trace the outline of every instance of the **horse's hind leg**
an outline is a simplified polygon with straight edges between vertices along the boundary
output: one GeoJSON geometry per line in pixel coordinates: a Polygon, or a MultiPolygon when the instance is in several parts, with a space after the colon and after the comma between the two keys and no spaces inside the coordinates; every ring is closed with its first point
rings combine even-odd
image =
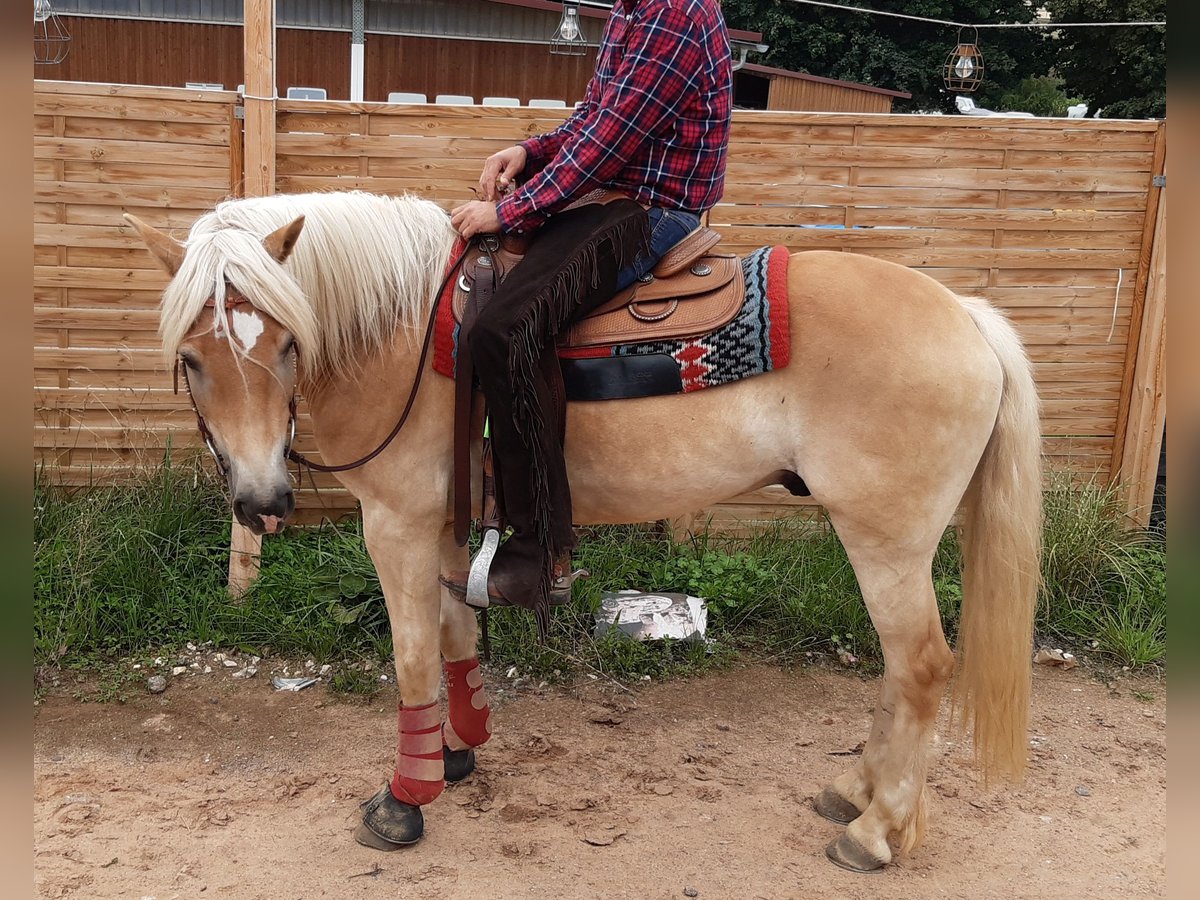
{"type": "Polygon", "coordinates": [[[885,671],[870,735],[858,767],[835,780],[817,800],[817,810],[836,820],[839,811],[852,819],[845,834],[827,848],[828,856],[837,864],[862,872],[877,869],[892,860],[889,836],[895,834],[903,852],[920,842],[924,828],[927,749],[944,689],[953,667],[953,656],[943,635],[931,578],[931,566],[936,537],[920,546],[881,539],[879,534],[856,534],[854,527],[841,526],[838,530],[854,568],[872,620],[879,634],[885,662],[885,671]]]}

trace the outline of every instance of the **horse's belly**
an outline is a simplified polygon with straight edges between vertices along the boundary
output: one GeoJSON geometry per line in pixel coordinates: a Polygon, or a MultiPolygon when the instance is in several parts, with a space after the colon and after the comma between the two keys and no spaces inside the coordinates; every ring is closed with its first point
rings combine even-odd
{"type": "Polygon", "coordinates": [[[793,456],[785,452],[781,416],[767,421],[760,413],[768,393],[778,409],[780,385],[768,375],[745,382],[690,395],[570,405],[566,446],[575,522],[585,524],[650,521],[690,513],[757,488],[772,471],[790,467],[793,456]]]}

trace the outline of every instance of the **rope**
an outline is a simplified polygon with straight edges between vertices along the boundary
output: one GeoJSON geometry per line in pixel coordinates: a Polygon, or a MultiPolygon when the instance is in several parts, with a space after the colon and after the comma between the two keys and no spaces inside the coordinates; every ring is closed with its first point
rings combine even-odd
{"type": "Polygon", "coordinates": [[[795,3],[861,13],[962,28],[990,29],[995,28],[1042,28],[1115,27],[1166,26],[1166,21],[1089,22],[1043,22],[980,24],[954,21],[872,9],[864,7],[842,5],[824,0],[790,0],[795,3]]]}
{"type": "Polygon", "coordinates": [[[1118,268],[1118,279],[1114,299],[1114,304],[1112,316],[1112,320],[1109,333],[1106,339],[1106,343],[1111,342],[1115,330],[1115,326],[1117,319],[1118,307],[1120,294],[1123,278],[1123,268],[1118,268]]]}

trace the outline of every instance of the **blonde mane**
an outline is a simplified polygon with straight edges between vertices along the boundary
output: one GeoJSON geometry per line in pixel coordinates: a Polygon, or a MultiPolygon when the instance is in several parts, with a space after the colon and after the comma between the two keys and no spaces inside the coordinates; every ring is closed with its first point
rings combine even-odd
{"type": "MultiPolygon", "coordinates": [[[[434,203],[411,196],[387,197],[357,192],[282,195],[224,201],[192,225],[182,265],[163,295],[159,330],[167,360],[174,360],[184,336],[204,311],[204,303],[213,296],[224,297],[226,282],[291,332],[298,345],[307,380],[352,375],[363,357],[394,339],[398,330],[419,327],[444,274],[455,238],[447,215],[434,203]],[[282,267],[266,252],[262,238],[303,214],[306,223],[291,255],[282,267]]],[[[221,331],[214,309],[214,329],[221,331]]]]}

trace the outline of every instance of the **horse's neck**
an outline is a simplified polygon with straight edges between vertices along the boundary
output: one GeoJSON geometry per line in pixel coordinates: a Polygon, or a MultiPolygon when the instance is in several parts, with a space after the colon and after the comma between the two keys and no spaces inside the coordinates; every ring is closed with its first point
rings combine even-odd
{"type": "MultiPolygon", "coordinates": [[[[398,421],[416,381],[422,343],[434,309],[432,296],[416,329],[402,329],[392,339],[357,361],[352,374],[328,376],[319,380],[308,378],[302,368],[299,374],[299,386],[311,413],[313,431],[325,463],[341,464],[361,457],[376,448],[398,421]]],[[[431,357],[427,360],[410,419],[394,443],[405,445],[418,441],[427,445],[449,439],[450,429],[445,426],[452,413],[451,382],[432,372],[431,357]]],[[[447,244],[452,245],[456,239],[451,235],[447,244]]]]}

